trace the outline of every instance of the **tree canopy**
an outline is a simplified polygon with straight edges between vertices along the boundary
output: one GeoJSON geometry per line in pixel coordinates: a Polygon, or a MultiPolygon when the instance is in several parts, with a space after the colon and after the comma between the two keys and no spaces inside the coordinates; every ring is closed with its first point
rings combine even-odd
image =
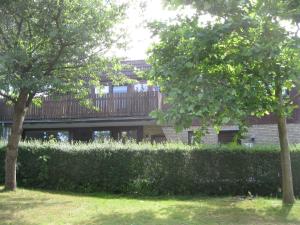
{"type": "Polygon", "coordinates": [[[124,15],[124,6],[114,4],[109,1],[95,0],[61,0],[57,1],[47,0],[35,0],[23,1],[19,0],[13,1],[5,0],[0,2],[0,94],[15,103],[21,91],[26,92],[29,100],[38,94],[69,93],[82,97],[87,94],[91,85],[98,85],[99,81],[99,71],[105,70],[110,62],[105,56],[105,52],[111,48],[117,42],[120,37],[114,30],[114,25],[120,21],[124,15]]]}
{"type": "Polygon", "coordinates": [[[239,16],[239,15],[247,13],[251,10],[258,9],[260,13],[267,14],[271,16],[276,16],[287,19],[291,19],[295,23],[300,23],[300,2],[297,0],[225,0],[217,0],[213,1],[205,0],[164,0],[165,5],[168,7],[178,7],[184,5],[189,5],[194,7],[201,13],[210,13],[210,14],[222,17],[227,17],[235,15],[239,16]]]}
{"type": "Polygon", "coordinates": [[[299,52],[294,38],[289,36],[287,31],[270,18],[263,18],[256,14],[234,19],[229,19],[225,21],[219,21],[207,26],[201,26],[197,16],[191,19],[184,18],[177,24],[168,26],[164,25],[159,25],[160,42],[151,49],[149,60],[153,67],[149,77],[160,85],[162,91],[167,94],[167,101],[172,107],[160,119],[167,121],[173,121],[178,128],[185,128],[190,126],[193,119],[198,118],[202,121],[201,125],[205,127],[212,124],[219,126],[232,120],[237,123],[242,122],[250,115],[259,117],[274,112],[289,114],[293,109],[292,99],[286,94],[283,99],[283,108],[278,105],[278,89],[289,91],[295,86],[298,79],[299,63],[299,52]]]}
{"type": "Polygon", "coordinates": [[[23,123],[28,109],[34,98],[41,95],[66,94],[71,94],[86,104],[91,103],[87,97],[92,87],[100,85],[100,72],[108,72],[115,69],[114,63],[105,56],[106,51],[118,43],[123,34],[115,31],[115,26],[124,17],[124,5],[118,5],[112,1],[94,0],[14,0],[2,0],[0,4],[0,96],[11,102],[13,106],[13,121],[7,147],[5,170],[5,189],[10,190],[16,190],[16,167],[18,151],[18,145],[21,138],[23,123]]]}
{"type": "Polygon", "coordinates": [[[152,46],[149,52],[149,61],[152,66],[152,70],[148,75],[149,79],[157,83],[166,97],[166,103],[171,106],[165,111],[152,114],[162,122],[174,124],[179,130],[190,127],[194,119],[198,119],[200,123],[200,134],[204,134],[209,126],[214,126],[217,130],[223,125],[230,123],[239,125],[241,133],[245,132],[247,125],[247,117],[252,116],[261,117],[274,112],[277,118],[282,160],[283,198],[284,203],[294,203],[293,185],[286,124],[286,119],[296,106],[294,102],[295,95],[288,94],[299,84],[300,64],[298,28],[293,32],[288,31],[283,25],[284,19],[299,28],[297,9],[292,7],[293,1],[239,1],[235,0],[223,1],[173,1],[175,6],[178,2],[195,5],[199,12],[192,18],[181,18],[169,24],[156,23],[152,24],[154,34],[159,36],[160,41],[152,46]],[[209,13],[215,16],[213,21],[203,26],[199,16],[203,13],[209,13]]]}

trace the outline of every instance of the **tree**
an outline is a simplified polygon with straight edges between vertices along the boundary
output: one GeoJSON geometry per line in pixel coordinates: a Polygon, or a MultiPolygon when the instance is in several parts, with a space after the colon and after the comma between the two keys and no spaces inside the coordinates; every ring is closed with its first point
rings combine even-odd
{"type": "Polygon", "coordinates": [[[295,107],[293,103],[293,97],[286,94],[296,86],[299,74],[299,51],[297,45],[299,41],[298,37],[290,35],[281,25],[277,15],[273,16],[265,9],[266,5],[252,4],[248,3],[236,6],[237,11],[231,9],[211,23],[205,26],[200,24],[197,14],[193,19],[184,18],[170,25],[158,23],[152,25],[154,34],[159,34],[160,42],[154,45],[150,51],[149,61],[152,66],[151,72],[147,75],[149,79],[157,83],[166,95],[166,101],[171,107],[164,112],[158,112],[153,115],[163,122],[172,122],[179,129],[190,127],[193,119],[199,119],[202,133],[210,126],[219,127],[230,122],[238,124],[243,132],[247,126],[247,117],[252,116],[260,117],[272,113],[276,114],[277,119],[281,152],[283,203],[288,204],[294,203],[293,183],[286,125],[286,119],[291,113],[295,107]]]}
{"type": "Polygon", "coordinates": [[[105,52],[118,42],[119,36],[115,34],[114,26],[123,18],[124,6],[109,1],[95,0],[13,0],[3,0],[0,4],[0,95],[11,103],[13,107],[13,122],[6,153],[5,176],[5,190],[16,190],[16,166],[19,142],[21,137],[23,122],[28,108],[32,102],[37,102],[37,96],[57,94],[72,94],[83,102],[88,103],[86,99],[92,85],[99,85],[99,72],[111,67],[112,63],[105,57],[105,52]]]}

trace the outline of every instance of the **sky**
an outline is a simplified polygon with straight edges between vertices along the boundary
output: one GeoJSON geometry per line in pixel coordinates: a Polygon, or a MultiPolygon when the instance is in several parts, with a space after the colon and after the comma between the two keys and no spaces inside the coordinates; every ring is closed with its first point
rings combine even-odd
{"type": "MultiPolygon", "coordinates": [[[[121,26],[128,34],[128,42],[126,50],[115,49],[110,53],[119,57],[123,57],[126,59],[132,59],[130,60],[139,59],[146,59],[146,51],[155,40],[151,37],[151,33],[146,26],[147,22],[158,20],[162,21],[166,21],[176,17],[178,10],[176,11],[167,10],[167,9],[163,7],[161,0],[133,0],[133,2],[130,6],[127,11],[127,19],[124,20],[121,26]]],[[[193,13],[193,9],[188,9],[184,12],[188,14],[193,13]]]]}
{"type": "MultiPolygon", "coordinates": [[[[147,23],[153,21],[157,20],[162,21],[166,21],[174,19],[179,14],[189,16],[193,15],[196,11],[189,7],[179,10],[170,10],[163,7],[162,0],[116,0],[122,3],[130,3],[127,12],[126,18],[120,26],[122,30],[123,28],[127,33],[127,46],[126,50],[121,50],[117,47],[109,52],[109,55],[120,57],[124,59],[136,60],[137,59],[147,59],[147,50],[156,40],[151,35],[150,30],[146,27],[147,23]]],[[[202,15],[201,22],[206,23],[207,21],[211,21],[214,19],[209,15],[202,15]]],[[[282,26],[289,30],[293,30],[294,28],[288,22],[284,21],[283,22],[282,26]]]]}

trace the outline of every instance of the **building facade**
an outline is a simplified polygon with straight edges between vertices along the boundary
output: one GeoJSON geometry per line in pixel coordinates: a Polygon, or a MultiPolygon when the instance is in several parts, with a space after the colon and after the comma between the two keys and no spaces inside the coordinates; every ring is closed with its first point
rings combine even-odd
{"type": "MultiPolygon", "coordinates": [[[[71,96],[49,97],[44,97],[42,107],[32,105],[29,109],[24,122],[23,139],[35,139],[48,140],[52,138],[62,141],[89,141],[109,139],[111,138],[117,140],[130,139],[160,142],[165,141],[179,141],[187,143],[192,142],[193,132],[200,126],[195,122],[191,128],[178,133],[170,126],[159,126],[153,118],[149,116],[150,112],[157,109],[162,109],[163,103],[163,97],[158,87],[152,86],[148,86],[146,81],[140,79],[134,74],[133,69],[128,69],[121,72],[129,77],[137,80],[136,83],[119,86],[115,86],[108,80],[103,80],[104,87],[102,95],[97,89],[92,89],[89,97],[100,110],[89,109],[83,106],[75,99],[71,96]]],[[[271,115],[260,119],[256,118],[250,118],[249,121],[251,125],[245,139],[240,143],[261,144],[278,144],[278,134],[276,122],[276,118],[271,115]]],[[[226,143],[231,142],[239,127],[227,125],[223,127],[218,134],[211,128],[208,133],[203,139],[203,143],[209,144],[226,143]]],[[[0,132],[3,138],[8,138],[12,121],[12,108],[6,104],[4,100],[0,98],[0,132]]],[[[288,130],[290,143],[300,143],[300,109],[296,109],[293,115],[288,121],[288,130]]],[[[151,67],[142,60],[136,60],[134,61],[124,61],[123,63],[141,70],[147,70],[151,67]]],[[[296,104],[300,105],[300,101],[298,99],[296,104]]]]}

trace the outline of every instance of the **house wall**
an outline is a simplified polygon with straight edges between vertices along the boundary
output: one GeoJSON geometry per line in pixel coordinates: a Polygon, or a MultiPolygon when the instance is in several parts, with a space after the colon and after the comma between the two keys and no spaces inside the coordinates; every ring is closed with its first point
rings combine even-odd
{"type": "MultiPolygon", "coordinates": [[[[276,124],[269,124],[267,125],[254,125],[251,127],[249,129],[247,137],[248,137],[248,141],[251,137],[255,137],[255,143],[262,144],[279,144],[278,132],[276,124]]],[[[300,124],[292,123],[294,124],[287,124],[288,135],[289,143],[292,144],[296,144],[300,143],[300,124]]]]}
{"type": "Polygon", "coordinates": [[[150,137],[152,135],[164,135],[164,134],[163,130],[161,126],[154,125],[152,126],[144,126],[144,137],[148,137],[148,136],[150,137]]]}
{"type": "Polygon", "coordinates": [[[154,142],[162,142],[166,141],[165,135],[161,126],[155,125],[151,125],[149,126],[144,126],[143,129],[143,140],[145,141],[149,141],[153,143],[154,142]]]}
{"type": "MultiPolygon", "coordinates": [[[[242,143],[251,143],[251,138],[254,138],[254,143],[259,144],[279,144],[277,125],[275,124],[262,124],[260,125],[254,125],[248,128],[248,132],[245,139],[242,140],[242,143]]],[[[164,127],[162,128],[166,137],[168,141],[180,141],[186,143],[188,142],[188,131],[192,131],[198,129],[197,125],[178,133],[171,127],[164,127]]],[[[293,123],[291,124],[287,124],[289,143],[292,144],[296,144],[300,143],[300,124],[293,123]]],[[[204,136],[202,140],[204,144],[218,144],[218,135],[213,128],[208,128],[208,134],[204,136]]],[[[236,130],[239,128],[236,126],[224,126],[221,130],[236,130]]]]}

